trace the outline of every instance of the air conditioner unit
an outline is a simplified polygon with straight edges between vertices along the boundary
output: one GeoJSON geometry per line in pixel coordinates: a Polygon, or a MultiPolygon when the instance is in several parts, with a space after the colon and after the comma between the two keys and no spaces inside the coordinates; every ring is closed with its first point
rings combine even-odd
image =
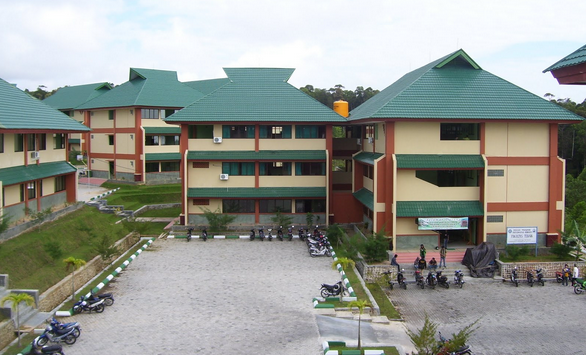
{"type": "Polygon", "coordinates": [[[227,174],[220,174],[220,180],[225,181],[229,179],[229,175],[227,174]]]}
{"type": "Polygon", "coordinates": [[[374,143],[374,137],[369,137],[368,140],[369,143],[372,144],[374,143]]]}
{"type": "Polygon", "coordinates": [[[362,140],[363,139],[359,138],[357,140],[357,145],[362,145],[362,140]]]}
{"type": "Polygon", "coordinates": [[[220,144],[218,143],[222,143],[222,138],[220,137],[214,137],[213,139],[213,143],[220,144]]]}
{"type": "Polygon", "coordinates": [[[31,151],[30,154],[30,158],[33,160],[38,160],[40,155],[38,151],[31,151]]]}

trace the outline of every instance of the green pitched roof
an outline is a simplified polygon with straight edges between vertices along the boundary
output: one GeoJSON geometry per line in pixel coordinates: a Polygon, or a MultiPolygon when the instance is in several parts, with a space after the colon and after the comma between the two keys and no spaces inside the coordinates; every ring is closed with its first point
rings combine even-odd
{"type": "Polygon", "coordinates": [[[19,166],[1,169],[0,170],[0,181],[2,181],[3,186],[6,186],[20,183],[44,178],[76,172],[78,170],[70,164],[64,161],[57,162],[43,163],[38,165],[36,164],[25,166],[19,166]]]}
{"type": "Polygon", "coordinates": [[[146,153],[145,156],[145,160],[148,161],[166,161],[177,160],[181,160],[181,154],[179,153],[146,153]]]}
{"type": "Polygon", "coordinates": [[[482,202],[477,201],[397,201],[397,206],[396,217],[452,217],[475,216],[483,216],[484,214],[482,202]]]}
{"type": "Polygon", "coordinates": [[[189,188],[187,196],[189,198],[321,198],[326,197],[326,187],[271,187],[250,188],[238,187],[222,187],[220,188],[189,188]]]}
{"type": "Polygon", "coordinates": [[[221,87],[231,81],[227,78],[220,78],[218,79],[213,79],[194,81],[187,82],[183,82],[184,84],[189,86],[205,95],[207,95],[221,87]]]}
{"type": "Polygon", "coordinates": [[[109,83],[104,82],[102,83],[98,83],[75,86],[68,86],[60,88],[52,95],[43,100],[44,103],[56,109],[63,110],[72,109],[90,100],[95,98],[112,89],[109,83]]]}
{"type": "Polygon", "coordinates": [[[384,155],[384,154],[380,153],[362,152],[359,153],[353,157],[353,159],[370,165],[374,165],[374,161],[384,155]]]}
{"type": "Polygon", "coordinates": [[[168,122],[293,122],[321,123],[325,122],[344,123],[346,119],[291,85],[287,81],[295,69],[273,68],[225,68],[224,70],[228,77],[229,82],[208,95],[164,119],[168,122]]]}
{"type": "Polygon", "coordinates": [[[374,210],[374,197],[373,192],[370,191],[365,188],[361,188],[361,189],[353,193],[353,196],[361,203],[372,211],[374,210]]]}
{"type": "Polygon", "coordinates": [[[167,125],[169,126],[158,127],[160,126],[150,127],[143,127],[145,132],[145,134],[180,134],[181,132],[181,128],[177,126],[167,125]]]}
{"type": "Polygon", "coordinates": [[[575,51],[563,58],[558,61],[543,71],[543,73],[556,70],[561,68],[578,65],[579,64],[586,63],[586,44],[575,51]]]}
{"type": "Polygon", "coordinates": [[[89,131],[90,129],[57,110],[32,97],[14,86],[1,79],[0,80],[0,129],[29,130],[47,130],[61,132],[89,131]]]}
{"type": "Polygon", "coordinates": [[[132,107],[136,106],[143,107],[184,107],[196,100],[204,96],[202,93],[178,81],[176,71],[130,68],[130,80],[116,87],[100,96],[80,105],[75,109],[92,109],[101,108],[132,107]]]}
{"type": "Polygon", "coordinates": [[[289,161],[293,160],[297,161],[302,160],[326,160],[326,152],[322,150],[275,150],[268,151],[264,151],[189,151],[186,159],[191,160],[269,160],[273,161],[277,160],[282,161],[289,161]]]}
{"type": "Polygon", "coordinates": [[[443,120],[456,119],[497,120],[536,120],[581,121],[583,118],[490,73],[479,67],[462,49],[432,62],[407,74],[360,106],[350,112],[349,121],[372,118],[421,119],[439,119],[443,120]]]}
{"type": "Polygon", "coordinates": [[[452,169],[475,168],[485,168],[484,161],[481,155],[430,155],[408,154],[396,154],[397,168],[412,169],[452,169]]]}

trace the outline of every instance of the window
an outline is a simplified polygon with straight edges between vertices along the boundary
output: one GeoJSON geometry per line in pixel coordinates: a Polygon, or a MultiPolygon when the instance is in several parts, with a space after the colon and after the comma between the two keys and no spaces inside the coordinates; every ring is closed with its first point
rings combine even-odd
{"type": "Polygon", "coordinates": [[[374,138],[375,136],[375,130],[374,125],[369,125],[365,126],[365,137],[363,138],[374,138]]]}
{"type": "Polygon", "coordinates": [[[188,138],[191,139],[209,139],[213,138],[213,125],[189,125],[188,128],[188,138]]]}
{"type": "Polygon", "coordinates": [[[487,172],[487,176],[496,177],[503,177],[504,175],[504,170],[502,169],[488,169],[487,172]]]}
{"type": "Polygon", "coordinates": [[[439,187],[455,187],[470,186],[475,187],[479,186],[478,177],[478,171],[474,170],[416,170],[416,177],[427,182],[435,185],[439,187]]]}
{"type": "Polygon", "coordinates": [[[255,138],[255,127],[251,125],[247,126],[243,125],[233,126],[228,125],[224,125],[222,129],[222,134],[223,138],[255,138]]]}
{"type": "Polygon", "coordinates": [[[223,213],[255,213],[255,200],[238,200],[226,199],[222,201],[222,207],[223,213]]]}
{"type": "Polygon", "coordinates": [[[34,134],[27,134],[27,150],[30,151],[36,151],[36,135],[34,134]]]}
{"type": "Polygon", "coordinates": [[[23,202],[24,200],[24,193],[25,185],[23,184],[18,185],[20,186],[20,202],[23,202]]]}
{"type": "Polygon", "coordinates": [[[292,163],[290,162],[259,162],[260,174],[262,176],[290,176],[292,175],[291,171],[291,167],[292,163]]]}
{"type": "Polygon", "coordinates": [[[259,138],[270,138],[274,139],[287,138],[291,138],[291,125],[281,126],[260,125],[259,130],[259,138]]]}
{"type": "Polygon", "coordinates": [[[193,168],[209,168],[209,162],[193,162],[192,165],[193,168]]]}
{"type": "Polygon", "coordinates": [[[237,162],[223,162],[222,165],[222,173],[225,174],[239,176],[237,175],[246,176],[255,176],[255,167],[253,162],[245,162],[241,163],[237,162]]]}
{"type": "Polygon", "coordinates": [[[108,135],[108,144],[111,146],[115,145],[114,144],[114,135],[108,135]]]}
{"type": "Polygon", "coordinates": [[[24,151],[23,134],[15,134],[14,137],[14,151],[16,152],[20,152],[24,151]]]}
{"type": "Polygon", "coordinates": [[[488,215],[487,218],[487,223],[502,223],[504,220],[504,216],[502,215],[488,215]]]}
{"type": "Polygon", "coordinates": [[[161,136],[161,145],[179,145],[180,141],[180,136],[176,135],[174,136],[161,136]]]}
{"type": "Polygon", "coordinates": [[[285,213],[291,213],[292,207],[292,200],[259,200],[259,213],[274,213],[278,211],[285,213]]]}
{"type": "Polygon", "coordinates": [[[46,144],[47,138],[46,140],[46,135],[44,132],[43,134],[39,134],[37,135],[38,139],[38,150],[46,150],[46,144]]]}
{"type": "Polygon", "coordinates": [[[296,169],[295,175],[301,176],[304,175],[325,175],[326,172],[325,163],[319,162],[298,162],[294,164],[296,169]]]}
{"type": "Polygon", "coordinates": [[[161,171],[164,172],[175,172],[180,171],[180,162],[161,162],[161,171]]]}
{"type": "Polygon", "coordinates": [[[2,133],[0,133],[0,153],[4,153],[4,134],[2,133]]]}
{"type": "Polygon", "coordinates": [[[65,147],[65,134],[53,134],[54,145],[54,149],[64,149],[65,147]]]}
{"type": "Polygon", "coordinates": [[[363,165],[363,176],[366,177],[370,179],[374,179],[374,166],[370,165],[363,165]]]}
{"type": "Polygon", "coordinates": [[[159,144],[159,136],[154,135],[146,135],[145,138],[145,146],[158,146],[159,144]]]}
{"type": "Polygon", "coordinates": [[[440,128],[440,140],[479,140],[479,123],[441,123],[440,128]]]}
{"type": "Polygon", "coordinates": [[[157,109],[141,109],[141,118],[144,119],[159,119],[159,110],[157,109]]]}
{"type": "Polygon", "coordinates": [[[295,132],[296,138],[325,138],[325,126],[309,125],[297,125],[296,128],[295,132]]]}
{"type": "Polygon", "coordinates": [[[56,177],[55,178],[55,192],[64,191],[66,188],[66,180],[65,176],[58,176],[56,177]]]}
{"type": "Polygon", "coordinates": [[[165,118],[170,116],[179,110],[171,109],[165,109],[164,112],[165,118]]]}
{"type": "Polygon", "coordinates": [[[371,221],[374,217],[373,211],[366,207],[363,207],[363,214],[369,218],[371,221]]]}
{"type": "Polygon", "coordinates": [[[110,120],[114,120],[114,110],[109,110],[108,113],[108,119],[110,120]]]}
{"type": "Polygon", "coordinates": [[[305,200],[295,200],[295,213],[305,213],[310,212],[312,213],[325,212],[326,208],[325,199],[309,199],[305,200]]]}
{"type": "Polygon", "coordinates": [[[159,163],[157,162],[149,162],[145,163],[145,170],[147,173],[152,172],[159,172],[159,163]]]}
{"type": "Polygon", "coordinates": [[[27,193],[28,199],[32,199],[36,198],[36,186],[35,182],[31,182],[27,183],[27,193]]]}
{"type": "Polygon", "coordinates": [[[192,202],[193,205],[209,205],[209,199],[193,199],[192,202]]]}

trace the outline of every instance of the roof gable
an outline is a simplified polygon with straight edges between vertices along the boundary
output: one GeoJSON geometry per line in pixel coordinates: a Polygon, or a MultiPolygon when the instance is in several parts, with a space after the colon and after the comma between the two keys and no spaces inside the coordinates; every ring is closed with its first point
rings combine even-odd
{"type": "Polygon", "coordinates": [[[363,104],[350,112],[349,121],[372,118],[421,119],[467,119],[484,120],[493,119],[580,121],[581,117],[566,110],[484,70],[469,57],[462,49],[407,74],[363,104]]]}
{"type": "Polygon", "coordinates": [[[187,107],[166,118],[167,122],[274,122],[314,122],[318,123],[329,122],[346,122],[346,119],[291,85],[287,81],[295,69],[283,68],[225,68],[229,82],[187,107]]]}
{"type": "Polygon", "coordinates": [[[56,109],[63,110],[72,109],[90,100],[95,98],[112,89],[109,83],[105,82],[97,83],[74,86],[67,86],[60,88],[52,95],[43,100],[44,103],[56,109]]]}
{"type": "Polygon", "coordinates": [[[0,129],[29,130],[48,130],[65,132],[70,131],[89,131],[90,129],[62,113],[20,90],[14,86],[1,79],[0,80],[0,129]]]}
{"type": "Polygon", "coordinates": [[[543,70],[543,74],[549,71],[552,71],[566,67],[578,65],[586,62],[586,44],[575,51],[553,64],[549,67],[543,70]]]}
{"type": "Polygon", "coordinates": [[[183,83],[200,92],[205,95],[209,94],[224,85],[231,81],[227,78],[219,78],[217,79],[200,80],[196,81],[184,82],[183,83]]]}

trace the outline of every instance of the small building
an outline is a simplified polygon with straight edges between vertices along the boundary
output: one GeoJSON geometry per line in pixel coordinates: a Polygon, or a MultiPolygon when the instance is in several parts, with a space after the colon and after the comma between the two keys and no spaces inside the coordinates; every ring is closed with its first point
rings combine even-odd
{"type": "Polygon", "coordinates": [[[38,212],[77,201],[77,169],[68,162],[68,134],[88,132],[89,128],[18,89],[0,78],[0,160],[3,164],[0,168],[0,182],[2,201],[0,216],[9,216],[13,222],[22,218],[27,214],[38,212]]]}

